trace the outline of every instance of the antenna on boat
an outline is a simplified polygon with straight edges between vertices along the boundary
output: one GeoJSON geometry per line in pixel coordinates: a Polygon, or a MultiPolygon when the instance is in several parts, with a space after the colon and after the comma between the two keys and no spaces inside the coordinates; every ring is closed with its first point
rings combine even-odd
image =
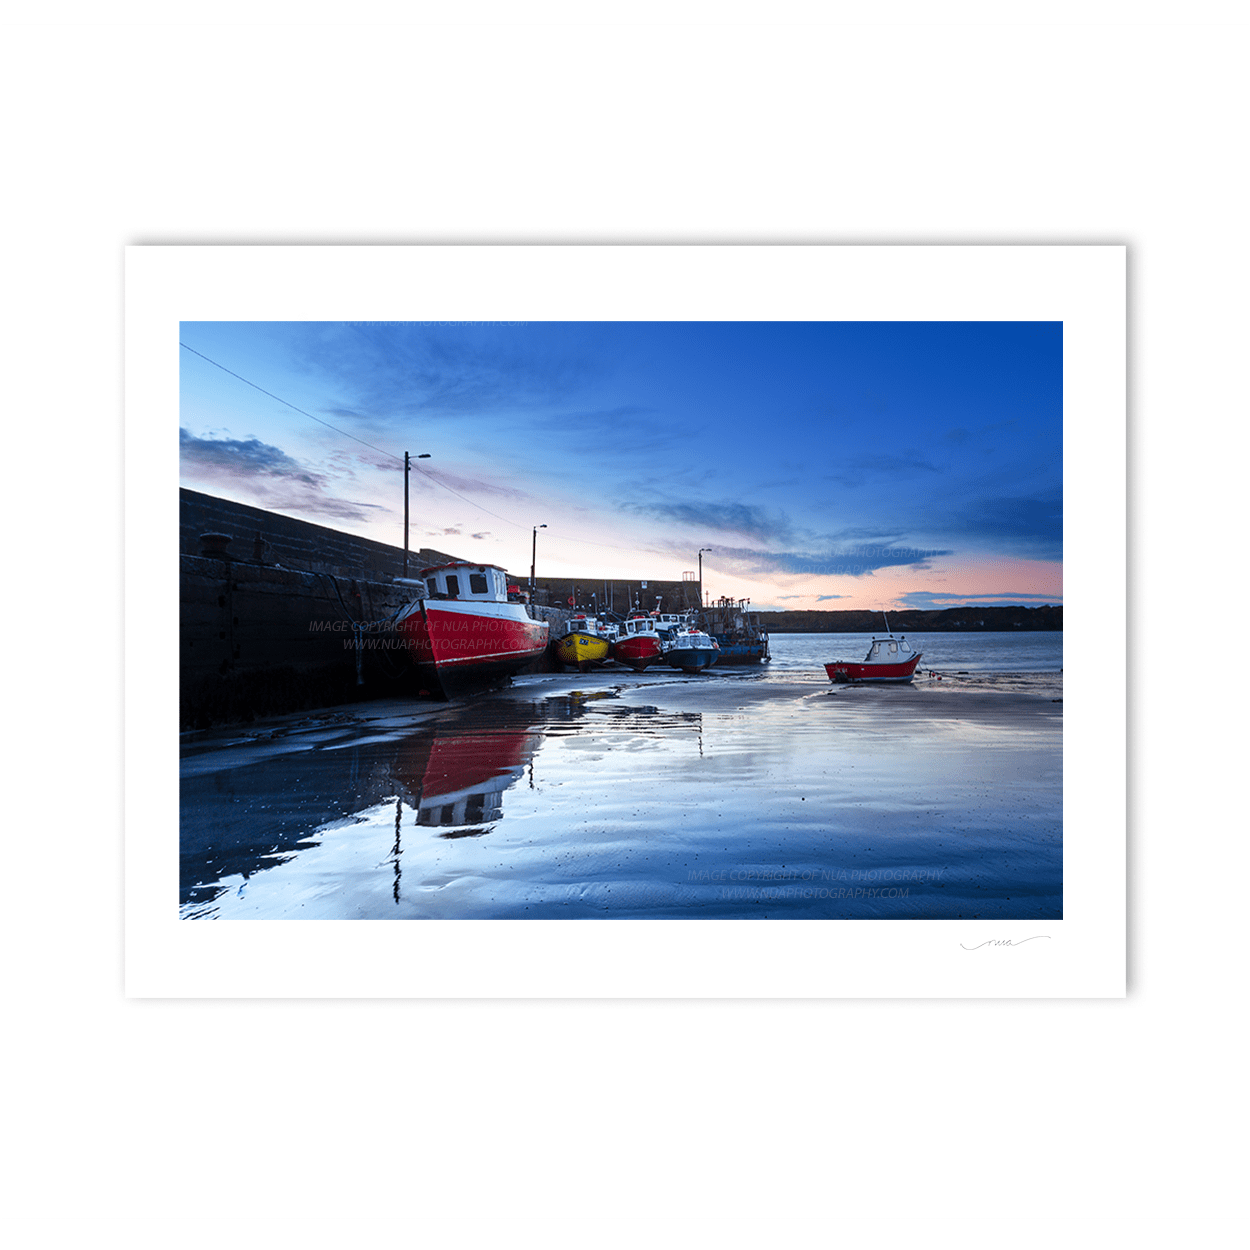
{"type": "Polygon", "coordinates": [[[885,631],[888,635],[890,632],[888,622],[888,616],[883,609],[883,618],[885,621],[885,631]]]}

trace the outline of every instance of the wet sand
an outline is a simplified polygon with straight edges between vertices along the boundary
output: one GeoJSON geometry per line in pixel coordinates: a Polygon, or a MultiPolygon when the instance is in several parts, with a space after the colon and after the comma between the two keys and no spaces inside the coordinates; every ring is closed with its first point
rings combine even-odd
{"type": "Polygon", "coordinates": [[[315,717],[289,717],[243,732],[198,735],[185,740],[182,789],[182,915],[223,918],[908,918],[1059,918],[1062,914],[1062,714],[1057,675],[979,675],[893,687],[832,687],[809,674],[753,668],[689,676],[658,670],[640,674],[608,668],[594,674],[522,676],[509,688],[450,705],[384,702],[315,717]]]}

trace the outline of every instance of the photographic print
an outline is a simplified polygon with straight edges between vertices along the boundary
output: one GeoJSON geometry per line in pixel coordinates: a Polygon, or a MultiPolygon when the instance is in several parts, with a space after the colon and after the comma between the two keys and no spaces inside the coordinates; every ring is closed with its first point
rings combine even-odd
{"type": "MultiPolygon", "coordinates": [[[[958,949],[1049,947],[1070,915],[1071,834],[1065,827],[1065,318],[1053,316],[810,316],[810,298],[782,317],[765,291],[766,316],[464,316],[462,295],[444,317],[357,317],[358,299],[343,318],[179,315],[176,326],[177,428],[177,923],[194,928],[228,921],[525,921],[545,935],[556,921],[704,922],[749,944],[748,922],[795,922],[782,930],[936,932],[949,922],[970,925],[958,949]]],[[[736,249],[695,249],[700,267],[736,249]]],[[[667,249],[616,249],[661,262],[667,249]]]]}

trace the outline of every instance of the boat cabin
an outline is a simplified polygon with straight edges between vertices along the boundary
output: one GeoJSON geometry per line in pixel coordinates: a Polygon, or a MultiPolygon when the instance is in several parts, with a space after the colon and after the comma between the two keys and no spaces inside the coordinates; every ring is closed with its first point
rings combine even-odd
{"type": "Polygon", "coordinates": [[[457,562],[422,570],[420,577],[425,583],[428,597],[435,598],[508,603],[508,585],[505,571],[495,566],[457,562]]]}
{"type": "Polygon", "coordinates": [[[903,663],[912,656],[913,652],[904,638],[896,639],[892,637],[883,640],[873,639],[864,662],[894,663],[903,663]]]}

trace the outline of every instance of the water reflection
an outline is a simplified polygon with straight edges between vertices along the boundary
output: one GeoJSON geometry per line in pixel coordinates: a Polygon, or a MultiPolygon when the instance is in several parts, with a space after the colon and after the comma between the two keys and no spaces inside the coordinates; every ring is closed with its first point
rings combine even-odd
{"type": "Polygon", "coordinates": [[[860,918],[1057,917],[1062,915],[1062,704],[1048,697],[968,688],[859,691],[854,698],[829,693],[826,681],[785,682],[770,674],[766,681],[665,678],[570,690],[539,683],[433,711],[402,706],[286,722],[277,728],[202,741],[184,752],[182,801],[182,914],[189,918],[860,918]]]}
{"type": "Polygon", "coordinates": [[[184,916],[215,914],[210,905],[232,891],[244,898],[248,882],[322,845],[337,829],[375,819],[378,807],[394,804],[393,835],[385,862],[392,900],[398,905],[403,894],[405,842],[414,827],[445,842],[486,838],[504,817],[505,793],[525,778],[528,790],[536,789],[534,762],[545,740],[579,736],[594,717],[595,729],[647,739],[694,731],[702,754],[702,716],[698,713],[661,711],[657,706],[622,706],[615,690],[571,691],[538,700],[477,700],[470,706],[449,709],[412,731],[395,730],[380,734],[363,718],[329,730],[321,726],[273,731],[216,751],[198,749],[184,760],[181,794],[181,903],[184,916]],[[301,748],[301,731],[310,741],[301,748]]]}
{"type": "Polygon", "coordinates": [[[503,815],[503,793],[525,775],[541,740],[535,724],[524,728],[481,732],[454,730],[450,732],[416,735],[406,740],[396,752],[395,775],[402,795],[417,812],[416,824],[441,830],[439,836],[447,839],[485,835],[503,815]]]}

